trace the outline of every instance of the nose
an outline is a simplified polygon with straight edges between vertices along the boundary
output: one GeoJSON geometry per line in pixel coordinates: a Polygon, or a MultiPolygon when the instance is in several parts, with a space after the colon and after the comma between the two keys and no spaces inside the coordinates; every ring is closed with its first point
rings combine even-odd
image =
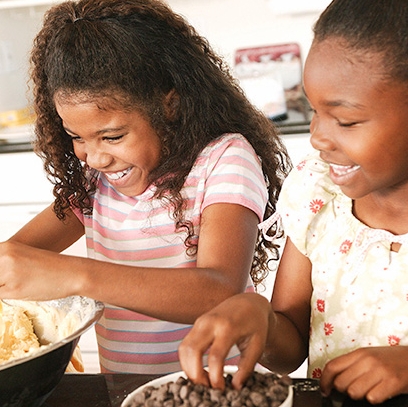
{"type": "Polygon", "coordinates": [[[310,127],[310,131],[311,135],[310,142],[312,144],[313,148],[319,151],[332,151],[336,148],[329,129],[325,126],[319,118],[314,115],[311,120],[310,127]]]}
{"type": "Polygon", "coordinates": [[[112,157],[110,154],[99,148],[91,147],[89,146],[86,148],[84,160],[87,164],[89,166],[97,170],[101,170],[109,166],[112,161],[112,157]]]}

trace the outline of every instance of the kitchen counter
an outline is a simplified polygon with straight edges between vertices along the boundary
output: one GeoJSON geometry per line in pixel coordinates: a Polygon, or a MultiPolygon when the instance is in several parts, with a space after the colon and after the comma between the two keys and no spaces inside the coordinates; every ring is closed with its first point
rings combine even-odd
{"type": "Polygon", "coordinates": [[[0,141],[0,154],[3,153],[8,153],[25,152],[29,152],[33,151],[33,147],[30,141],[25,141],[27,142],[17,143],[5,143],[7,142],[1,143],[0,141]]]}
{"type": "Polygon", "coordinates": [[[24,125],[20,126],[0,128],[0,153],[28,152],[33,150],[32,144],[31,142],[34,136],[34,130],[33,125],[24,125]]]}
{"type": "MultiPolygon", "coordinates": [[[[122,402],[126,396],[138,387],[159,376],[128,374],[97,374],[93,375],[87,374],[65,374],[61,381],[55,390],[42,407],[120,407],[122,402]]],[[[365,407],[372,406],[368,403],[363,401],[354,401],[347,398],[341,402],[328,399],[322,397],[319,390],[318,381],[310,379],[294,379],[294,400],[293,407],[365,407]]],[[[408,395],[398,397],[376,406],[378,407],[404,407],[408,406],[408,395]]]]}

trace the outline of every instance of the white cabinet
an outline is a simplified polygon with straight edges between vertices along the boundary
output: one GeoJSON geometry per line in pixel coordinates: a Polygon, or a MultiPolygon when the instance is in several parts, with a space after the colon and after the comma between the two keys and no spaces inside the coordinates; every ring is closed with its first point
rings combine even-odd
{"type": "Polygon", "coordinates": [[[2,193],[0,195],[0,205],[9,204],[25,204],[38,203],[43,204],[52,202],[53,198],[52,191],[52,184],[46,178],[41,159],[32,152],[23,152],[19,153],[14,153],[0,154],[0,185],[2,193]]]}
{"type": "MultiPolygon", "coordinates": [[[[48,180],[39,157],[32,152],[22,152],[16,153],[0,154],[0,190],[2,191],[0,195],[0,240],[4,240],[8,238],[37,214],[53,202],[52,185],[48,180]]],[[[86,251],[84,237],[66,250],[66,253],[82,256],[86,256],[86,251]]]]}

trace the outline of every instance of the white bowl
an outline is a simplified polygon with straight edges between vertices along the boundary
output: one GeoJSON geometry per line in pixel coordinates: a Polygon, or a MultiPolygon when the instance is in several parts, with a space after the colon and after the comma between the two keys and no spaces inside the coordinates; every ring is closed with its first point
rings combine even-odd
{"type": "MultiPolygon", "coordinates": [[[[153,380],[139,387],[127,396],[122,403],[120,407],[132,407],[132,403],[136,395],[143,392],[144,388],[149,386],[158,387],[168,382],[175,381],[180,377],[186,378],[186,374],[182,371],[169,374],[164,376],[153,380]]],[[[279,407],[292,407],[293,401],[293,386],[290,386],[287,398],[283,402],[279,407]]],[[[234,374],[237,370],[237,366],[225,366],[224,370],[225,374],[234,374]]],[[[264,373],[265,373],[265,370],[260,370],[264,373]]]]}

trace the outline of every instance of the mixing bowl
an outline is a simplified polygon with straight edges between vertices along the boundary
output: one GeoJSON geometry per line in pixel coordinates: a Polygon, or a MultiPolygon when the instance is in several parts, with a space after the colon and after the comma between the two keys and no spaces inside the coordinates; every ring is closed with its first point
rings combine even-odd
{"type": "Polygon", "coordinates": [[[56,307],[67,313],[75,312],[79,319],[78,328],[66,338],[42,348],[29,356],[13,360],[0,365],[0,407],[38,407],[42,405],[62,378],[81,335],[96,323],[101,316],[104,308],[102,303],[85,297],[75,296],[57,300],[38,302],[44,304],[56,307]]]}

